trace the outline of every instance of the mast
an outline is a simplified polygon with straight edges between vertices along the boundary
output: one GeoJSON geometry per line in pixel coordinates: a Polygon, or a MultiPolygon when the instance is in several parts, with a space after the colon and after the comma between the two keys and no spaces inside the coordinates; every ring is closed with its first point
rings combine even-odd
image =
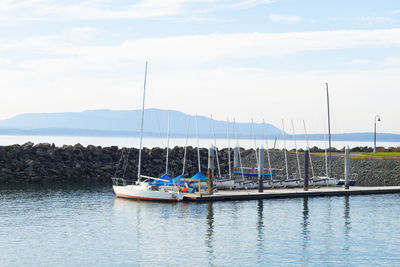
{"type": "Polygon", "coordinates": [[[332,174],[332,161],[331,144],[331,137],[330,120],[330,115],[329,100],[329,96],[328,83],[326,83],[326,87],[327,101],[328,125],[328,129],[329,147],[329,166],[328,179],[332,174]]]}
{"type": "Polygon", "coordinates": [[[199,141],[198,126],[198,118],[196,113],[195,117],[196,125],[196,129],[197,143],[197,147],[198,163],[198,171],[201,172],[200,156],[199,141]]]}
{"type": "Polygon", "coordinates": [[[263,120],[263,124],[264,136],[266,144],[267,156],[268,160],[269,172],[271,181],[272,179],[272,170],[271,168],[270,157],[268,143],[267,139],[266,128],[264,118],[263,120]]]}
{"type": "Polygon", "coordinates": [[[254,130],[254,124],[253,119],[252,117],[251,122],[252,136],[254,143],[255,155],[257,166],[258,169],[259,163],[257,152],[257,148],[255,135],[254,130]]]}
{"type": "Polygon", "coordinates": [[[286,142],[285,138],[284,125],[284,121],[282,118],[282,131],[284,146],[284,150],[283,148],[285,160],[286,172],[287,180],[289,180],[288,165],[286,150],[286,142]]]}
{"type": "Polygon", "coordinates": [[[141,159],[142,147],[143,129],[144,114],[145,96],[146,85],[147,73],[147,69],[148,63],[146,60],[145,69],[144,88],[143,92],[142,109],[141,116],[141,120],[140,139],[139,153],[138,168],[138,173],[137,175],[138,179],[138,183],[140,183],[141,177],[141,159]]]}
{"type": "Polygon", "coordinates": [[[168,112],[168,122],[167,137],[167,144],[166,159],[166,174],[168,174],[168,162],[169,150],[169,146],[170,130],[170,112],[168,112]]]}
{"type": "Polygon", "coordinates": [[[239,161],[241,170],[242,178],[243,182],[245,180],[244,176],[244,172],[241,156],[239,144],[239,140],[237,132],[235,118],[233,119],[234,125],[234,131],[236,136],[237,144],[236,146],[238,150],[239,161]]]}
{"type": "Polygon", "coordinates": [[[190,119],[190,114],[188,114],[187,123],[186,140],[185,144],[184,153],[183,166],[182,175],[184,175],[185,171],[185,167],[187,152],[188,137],[189,133],[190,119]]]}
{"type": "Polygon", "coordinates": [[[292,132],[294,138],[295,148],[297,162],[298,166],[299,178],[302,179],[301,172],[300,162],[299,159],[297,147],[296,136],[295,137],[294,127],[293,120],[291,120],[292,132]]]}
{"type": "MultiPolygon", "coordinates": [[[[305,120],[303,120],[303,124],[306,138],[306,143],[308,148],[310,148],[309,143],[308,136],[306,128],[305,120]]],[[[312,177],[316,176],[314,175],[314,171],[312,162],[311,151],[309,154],[310,164],[312,172],[312,177]]]]}
{"type": "Polygon", "coordinates": [[[230,139],[229,122],[229,118],[227,118],[227,130],[228,146],[228,164],[229,174],[229,178],[232,179],[231,164],[230,146],[230,139]]]}
{"type": "Polygon", "coordinates": [[[324,151],[325,165],[326,177],[328,177],[328,167],[327,152],[326,137],[326,123],[324,120],[324,151]]]}
{"type": "Polygon", "coordinates": [[[223,177],[221,175],[220,165],[219,163],[218,150],[216,142],[215,127],[215,122],[212,117],[212,115],[210,115],[210,117],[212,120],[212,129],[214,140],[214,146],[215,150],[216,158],[218,169],[218,171],[219,177],[223,177]]]}

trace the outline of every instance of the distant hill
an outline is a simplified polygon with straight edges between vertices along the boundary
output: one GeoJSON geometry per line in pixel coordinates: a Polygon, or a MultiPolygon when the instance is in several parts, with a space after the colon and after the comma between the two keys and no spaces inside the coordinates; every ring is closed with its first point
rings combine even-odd
{"type": "MultiPolygon", "coordinates": [[[[45,113],[31,113],[18,115],[9,119],[4,120],[0,120],[0,135],[38,135],[61,136],[70,136],[133,137],[139,136],[140,132],[140,126],[141,110],[128,110],[124,111],[108,110],[88,110],[81,112],[45,113]]],[[[172,137],[185,137],[187,129],[187,121],[188,115],[182,112],[170,110],[152,109],[146,109],[144,121],[144,135],[152,137],[165,137],[167,132],[168,120],[168,112],[170,115],[170,132],[172,137]]],[[[214,124],[216,138],[226,138],[226,122],[216,120],[203,116],[198,116],[198,128],[199,136],[203,138],[213,138],[212,128],[214,124]]],[[[342,134],[332,134],[332,140],[337,141],[369,141],[373,140],[373,133],[344,133],[342,134]]],[[[236,130],[239,138],[251,138],[251,123],[236,123],[236,130]]],[[[282,139],[282,134],[281,130],[270,124],[266,123],[266,131],[269,139],[275,138],[282,139]]],[[[400,142],[400,134],[377,133],[378,141],[396,142],[400,142]]],[[[254,123],[254,130],[257,140],[264,138],[264,129],[262,124],[254,123]]],[[[196,137],[196,130],[195,117],[190,115],[190,122],[189,137],[196,137]]],[[[313,134],[309,135],[309,140],[323,140],[323,134],[313,134]]],[[[231,138],[236,138],[232,121],[230,127],[231,138]]],[[[302,134],[297,134],[296,138],[300,140],[306,137],[302,134]]],[[[287,138],[290,139],[292,135],[287,134],[287,138]]]]}
{"type": "MultiPolygon", "coordinates": [[[[110,110],[87,110],[89,111],[77,112],[51,113],[35,113],[23,114],[4,120],[0,120],[0,134],[35,135],[76,135],[99,136],[139,136],[140,126],[141,110],[120,111],[110,110]]],[[[178,111],[154,109],[146,109],[144,120],[144,133],[148,136],[165,136],[168,124],[168,112],[170,115],[170,130],[171,136],[180,137],[186,136],[188,115],[178,111]]],[[[226,122],[216,120],[203,116],[198,116],[198,131],[200,137],[213,137],[212,128],[214,124],[215,133],[217,137],[226,137],[226,122]]],[[[238,135],[243,138],[249,138],[251,131],[251,123],[236,123],[236,127],[238,135]]],[[[281,135],[281,131],[276,127],[270,124],[266,123],[266,130],[269,136],[281,135]]],[[[190,115],[190,126],[189,133],[192,137],[196,135],[196,130],[195,117],[190,115]]],[[[254,130],[256,135],[263,136],[263,125],[255,123],[254,130]]],[[[231,137],[234,136],[233,122],[230,126],[231,137]]]]}

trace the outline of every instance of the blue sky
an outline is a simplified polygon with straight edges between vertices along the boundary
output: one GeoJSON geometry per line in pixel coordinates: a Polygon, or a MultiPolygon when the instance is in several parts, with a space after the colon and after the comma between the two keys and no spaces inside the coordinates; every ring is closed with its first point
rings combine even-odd
{"type": "Polygon", "coordinates": [[[400,120],[397,107],[400,96],[400,8],[399,1],[349,1],[239,0],[235,1],[217,0],[167,0],[118,1],[100,0],[78,1],[26,0],[1,0],[0,6],[0,87],[3,93],[0,99],[0,118],[7,118],[20,113],[78,111],[90,109],[140,109],[144,62],[149,59],[149,82],[147,107],[173,109],[193,114],[210,115],[219,120],[235,117],[237,121],[265,120],[279,127],[281,119],[292,119],[300,131],[303,119],[307,121],[311,132],[322,132],[325,113],[324,83],[329,81],[332,104],[332,127],[335,132],[363,132],[373,130],[374,115],[378,114],[383,118],[378,129],[384,132],[400,133],[400,120]]]}

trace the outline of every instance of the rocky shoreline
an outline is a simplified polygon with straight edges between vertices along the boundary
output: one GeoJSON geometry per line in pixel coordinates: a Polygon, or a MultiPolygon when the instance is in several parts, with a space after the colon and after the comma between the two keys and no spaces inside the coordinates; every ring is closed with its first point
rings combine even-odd
{"type": "MultiPolygon", "coordinates": [[[[23,145],[0,146],[0,184],[49,183],[111,182],[110,177],[115,176],[131,179],[136,177],[137,170],[138,150],[134,148],[103,147],[90,145],[86,147],[79,145],[57,147],[53,144],[34,144],[29,142],[23,145]]],[[[357,180],[357,185],[366,186],[400,185],[400,160],[351,159],[351,172],[357,180]]],[[[143,173],[149,176],[158,177],[165,172],[166,148],[156,148],[150,149],[144,148],[142,154],[142,167],[143,173]]],[[[168,172],[170,176],[176,176],[182,173],[184,147],[175,147],[170,150],[168,172]]],[[[197,149],[188,146],[185,175],[190,176],[198,172],[197,155],[197,149]]],[[[270,151],[272,168],[285,169],[284,155],[281,151],[270,151]]],[[[332,172],[335,177],[342,178],[344,171],[344,159],[340,157],[332,157],[332,172]]],[[[323,175],[325,171],[324,156],[311,156],[315,175],[323,175]]],[[[241,153],[244,167],[255,167],[255,155],[254,150],[242,150],[241,153]]],[[[222,149],[219,153],[219,160],[223,176],[228,172],[228,156],[227,149],[222,149]]],[[[297,173],[296,154],[288,153],[289,175],[297,173]]],[[[208,158],[208,149],[200,148],[201,170],[206,173],[208,158]]],[[[303,167],[304,157],[302,153],[299,154],[302,169],[303,167]]],[[[277,173],[284,176],[286,172],[282,171],[277,173]]],[[[231,150],[231,159],[233,162],[233,150],[231,150]]],[[[269,166],[265,157],[265,167],[269,166]]]]}

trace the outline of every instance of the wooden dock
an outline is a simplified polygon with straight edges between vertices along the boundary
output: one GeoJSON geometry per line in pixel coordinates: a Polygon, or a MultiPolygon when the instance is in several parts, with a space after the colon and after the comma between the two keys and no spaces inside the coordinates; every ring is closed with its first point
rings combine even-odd
{"type": "Polygon", "coordinates": [[[185,194],[184,201],[221,201],[244,200],[264,199],[275,198],[287,198],[310,197],[335,196],[361,195],[366,194],[383,194],[400,193],[400,186],[367,187],[354,186],[349,189],[344,189],[344,187],[329,187],[311,188],[307,191],[304,191],[303,188],[277,189],[265,189],[264,192],[260,193],[256,190],[230,190],[218,191],[211,195],[204,193],[200,195],[197,193],[189,194],[185,194]]]}

